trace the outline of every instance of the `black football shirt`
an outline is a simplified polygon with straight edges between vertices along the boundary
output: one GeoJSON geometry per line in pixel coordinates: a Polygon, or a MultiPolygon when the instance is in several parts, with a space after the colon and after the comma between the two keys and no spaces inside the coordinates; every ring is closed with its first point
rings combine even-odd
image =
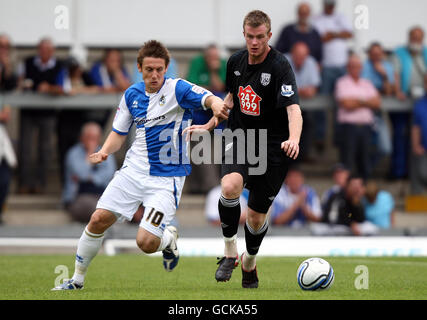
{"type": "Polygon", "coordinates": [[[299,98],[294,74],[292,68],[284,55],[271,47],[268,55],[262,63],[252,65],[248,63],[248,51],[245,49],[237,52],[230,57],[227,64],[226,83],[226,91],[232,93],[234,106],[230,112],[227,127],[233,130],[240,128],[244,130],[251,129],[267,129],[267,158],[269,164],[281,164],[286,158],[285,154],[280,147],[282,142],[289,138],[289,127],[286,107],[295,104],[299,104],[299,98]]]}

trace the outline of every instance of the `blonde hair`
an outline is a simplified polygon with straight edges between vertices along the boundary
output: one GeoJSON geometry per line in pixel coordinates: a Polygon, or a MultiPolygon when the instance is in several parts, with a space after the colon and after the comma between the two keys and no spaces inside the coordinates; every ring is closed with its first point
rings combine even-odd
{"type": "Polygon", "coordinates": [[[255,28],[263,24],[267,27],[268,31],[266,32],[271,32],[271,20],[269,16],[267,14],[260,10],[253,10],[246,15],[243,22],[243,30],[246,24],[247,25],[254,28],[255,28]]]}

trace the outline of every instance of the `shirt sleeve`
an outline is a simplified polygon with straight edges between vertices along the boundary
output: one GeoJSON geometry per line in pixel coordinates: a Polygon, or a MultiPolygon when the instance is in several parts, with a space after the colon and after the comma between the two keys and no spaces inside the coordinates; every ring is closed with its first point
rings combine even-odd
{"type": "Polygon", "coordinates": [[[185,109],[196,109],[201,107],[205,108],[205,101],[207,97],[213,95],[211,92],[201,87],[191,83],[185,80],[179,79],[176,85],[175,92],[177,100],[180,106],[185,109]]]}
{"type": "Polygon", "coordinates": [[[342,28],[342,31],[346,31],[351,32],[353,31],[353,28],[350,20],[344,15],[340,14],[339,16],[338,14],[338,23],[341,28],[342,28]]]}
{"type": "Polygon", "coordinates": [[[112,130],[117,133],[121,135],[127,135],[131,126],[132,126],[133,120],[131,113],[129,111],[126,101],[125,94],[124,94],[119,104],[113,123],[112,130]]]}
{"type": "Polygon", "coordinates": [[[297,87],[294,73],[290,64],[286,58],[283,64],[282,62],[279,69],[278,67],[278,72],[276,75],[277,83],[276,81],[277,103],[276,108],[280,108],[289,106],[295,104],[299,104],[298,88],[297,87]]]}
{"type": "Polygon", "coordinates": [[[233,82],[232,59],[231,56],[227,62],[226,69],[225,85],[225,89],[226,93],[230,92],[234,92],[233,89],[233,82]]]}
{"type": "Polygon", "coordinates": [[[371,98],[375,98],[375,97],[379,96],[379,92],[370,80],[366,80],[367,82],[367,83],[366,87],[368,92],[367,91],[367,96],[371,98]]]}
{"type": "Polygon", "coordinates": [[[310,188],[309,191],[308,204],[311,209],[313,213],[316,217],[320,218],[322,215],[321,205],[319,197],[317,195],[314,190],[310,188]]]}
{"type": "Polygon", "coordinates": [[[420,127],[422,127],[421,117],[422,113],[420,112],[422,105],[420,101],[417,101],[415,104],[413,115],[413,125],[420,127]]]}
{"type": "Polygon", "coordinates": [[[310,81],[313,86],[317,87],[320,85],[321,81],[320,74],[315,58],[311,56],[309,56],[307,61],[309,65],[311,77],[310,76],[310,81]]]}
{"type": "Polygon", "coordinates": [[[345,83],[343,78],[339,79],[338,78],[335,88],[334,96],[335,94],[335,99],[338,100],[345,98],[345,83]]]}

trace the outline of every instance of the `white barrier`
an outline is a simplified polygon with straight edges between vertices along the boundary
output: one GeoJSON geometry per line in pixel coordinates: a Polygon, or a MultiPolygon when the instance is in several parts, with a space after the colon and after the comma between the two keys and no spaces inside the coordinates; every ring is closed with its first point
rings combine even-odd
{"type": "MultiPolygon", "coordinates": [[[[427,237],[282,237],[270,236],[265,238],[260,249],[259,255],[262,256],[427,256],[427,237]]],[[[180,238],[178,242],[181,256],[221,256],[223,253],[223,242],[221,238],[180,238]]],[[[78,243],[78,239],[35,238],[0,238],[0,246],[15,247],[76,247],[78,243]]],[[[104,241],[104,250],[107,255],[114,255],[120,252],[120,249],[137,249],[136,243],[134,239],[108,239],[104,241]]],[[[244,239],[238,239],[238,246],[239,252],[243,252],[245,248],[244,239]]]]}

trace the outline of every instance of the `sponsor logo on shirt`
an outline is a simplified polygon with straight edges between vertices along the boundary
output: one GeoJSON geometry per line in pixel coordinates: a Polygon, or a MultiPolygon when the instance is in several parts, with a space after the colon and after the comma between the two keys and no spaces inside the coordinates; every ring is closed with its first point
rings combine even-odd
{"type": "Polygon", "coordinates": [[[237,76],[240,76],[242,74],[237,70],[235,72],[234,70],[234,74],[237,76]]]}
{"type": "Polygon", "coordinates": [[[164,115],[162,115],[151,119],[147,118],[136,117],[134,120],[135,125],[142,125],[146,124],[146,123],[151,121],[162,120],[166,119],[166,116],[164,115]]]}
{"type": "Polygon", "coordinates": [[[138,108],[138,101],[136,100],[134,100],[131,107],[134,108],[138,108]]]}
{"type": "Polygon", "coordinates": [[[260,103],[262,99],[252,88],[251,85],[249,85],[245,87],[241,86],[239,88],[238,96],[240,105],[240,109],[242,113],[249,115],[255,116],[259,116],[260,114],[260,103]]]}

